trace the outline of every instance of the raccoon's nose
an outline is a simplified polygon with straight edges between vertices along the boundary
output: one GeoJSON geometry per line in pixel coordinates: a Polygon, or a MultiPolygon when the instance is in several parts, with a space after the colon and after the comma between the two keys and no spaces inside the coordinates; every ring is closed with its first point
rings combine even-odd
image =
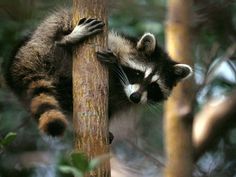
{"type": "Polygon", "coordinates": [[[141,99],[141,94],[137,92],[133,93],[130,95],[130,100],[135,103],[139,103],[141,99]]]}

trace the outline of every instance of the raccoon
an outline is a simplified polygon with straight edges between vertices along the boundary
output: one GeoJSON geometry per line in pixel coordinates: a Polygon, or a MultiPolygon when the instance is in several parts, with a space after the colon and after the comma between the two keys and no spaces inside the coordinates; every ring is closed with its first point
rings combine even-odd
{"type": "MultiPolygon", "coordinates": [[[[80,20],[78,25],[73,29],[71,23],[71,14],[69,10],[64,9],[54,13],[43,21],[26,41],[21,46],[16,53],[10,60],[6,69],[5,78],[9,86],[15,93],[26,107],[38,123],[39,130],[44,133],[51,136],[62,136],[68,123],[68,118],[72,112],[72,58],[73,46],[81,44],[88,38],[103,31],[104,22],[95,19],[85,18],[80,20]]],[[[113,32],[109,32],[108,39],[109,50],[97,51],[97,58],[109,68],[109,73],[110,77],[109,84],[109,118],[115,113],[131,107],[138,104],[155,103],[167,99],[177,82],[189,76],[192,72],[191,67],[185,64],[180,64],[170,59],[168,55],[158,44],[154,35],[150,33],[146,33],[139,39],[135,39],[113,32]]]]}

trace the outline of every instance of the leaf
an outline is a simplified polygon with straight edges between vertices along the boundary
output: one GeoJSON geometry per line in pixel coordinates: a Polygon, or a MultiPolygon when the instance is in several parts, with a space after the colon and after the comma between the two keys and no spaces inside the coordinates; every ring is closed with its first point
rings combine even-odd
{"type": "Polygon", "coordinates": [[[92,159],[89,163],[89,168],[88,166],[89,170],[90,171],[91,171],[95,169],[97,167],[98,167],[101,162],[102,161],[98,158],[96,158],[92,159]]]}
{"type": "Polygon", "coordinates": [[[89,162],[87,156],[83,153],[72,153],[71,156],[71,161],[73,166],[75,167],[83,173],[88,172],[89,168],[89,162]]]}
{"type": "Polygon", "coordinates": [[[16,133],[10,132],[0,141],[0,144],[3,146],[5,146],[11,143],[16,137],[16,133]]]}
{"type": "Polygon", "coordinates": [[[60,166],[59,169],[62,173],[71,174],[75,177],[83,177],[84,176],[82,172],[81,172],[77,169],[75,167],[67,166],[60,166]]]}
{"type": "Polygon", "coordinates": [[[106,160],[107,160],[111,157],[110,156],[109,154],[104,154],[106,155],[102,155],[97,157],[93,159],[89,162],[89,168],[88,166],[89,170],[90,171],[91,171],[95,169],[97,167],[103,162],[106,160]]]}

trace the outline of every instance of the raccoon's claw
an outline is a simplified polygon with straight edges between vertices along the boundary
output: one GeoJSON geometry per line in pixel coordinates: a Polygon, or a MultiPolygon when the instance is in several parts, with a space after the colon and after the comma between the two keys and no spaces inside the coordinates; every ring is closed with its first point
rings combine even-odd
{"type": "Polygon", "coordinates": [[[97,53],[97,57],[102,63],[113,64],[117,64],[118,62],[117,58],[113,53],[111,50],[107,50],[105,51],[98,51],[97,53]]]}
{"type": "Polygon", "coordinates": [[[82,20],[81,18],[78,24],[79,25],[83,24],[85,22],[86,18],[82,18],[82,20]]]}
{"type": "Polygon", "coordinates": [[[111,144],[114,138],[114,136],[110,131],[109,133],[109,144],[111,144]]]}
{"type": "Polygon", "coordinates": [[[102,21],[90,18],[86,19],[87,18],[82,18],[79,22],[78,27],[82,29],[83,29],[84,34],[85,36],[89,36],[97,33],[102,32],[103,28],[104,24],[105,25],[103,21],[102,23],[102,21]]]}
{"type": "Polygon", "coordinates": [[[88,18],[84,18],[80,19],[80,20],[78,24],[79,25],[88,23],[94,20],[95,20],[97,19],[90,18],[86,19],[88,18]]]}

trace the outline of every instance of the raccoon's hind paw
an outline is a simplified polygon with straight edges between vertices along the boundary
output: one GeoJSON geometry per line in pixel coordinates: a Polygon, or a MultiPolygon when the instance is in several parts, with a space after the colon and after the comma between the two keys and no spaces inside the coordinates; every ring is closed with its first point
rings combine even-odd
{"type": "Polygon", "coordinates": [[[63,136],[68,123],[63,114],[59,112],[54,112],[54,114],[53,112],[54,111],[45,113],[40,117],[39,122],[39,128],[41,132],[49,136],[56,137],[58,137],[63,136]]]}
{"type": "Polygon", "coordinates": [[[117,58],[111,50],[106,50],[104,51],[97,51],[96,54],[97,52],[97,57],[100,62],[108,64],[118,64],[118,60],[117,58]]]}
{"type": "Polygon", "coordinates": [[[111,144],[114,138],[114,136],[110,131],[109,133],[109,144],[111,144]]]}

